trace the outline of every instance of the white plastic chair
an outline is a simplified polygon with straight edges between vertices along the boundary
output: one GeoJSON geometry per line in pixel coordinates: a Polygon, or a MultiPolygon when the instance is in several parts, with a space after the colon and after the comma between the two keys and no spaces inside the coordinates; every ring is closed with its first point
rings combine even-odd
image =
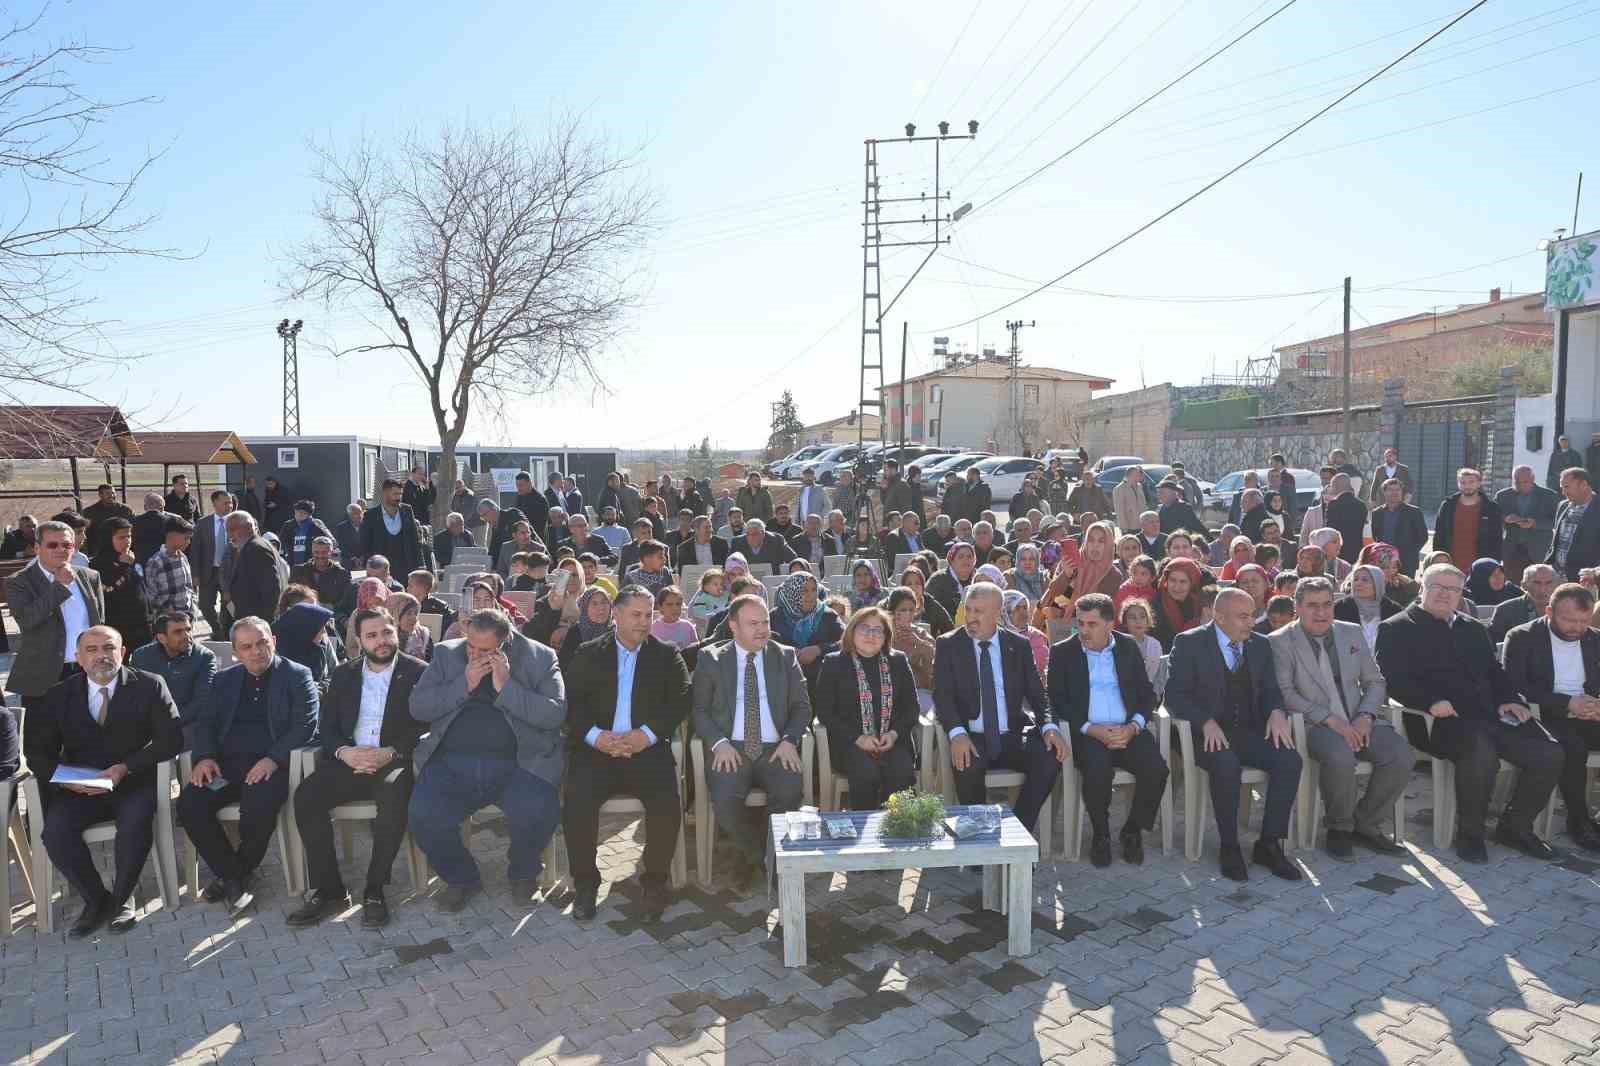
{"type": "MultiPolygon", "coordinates": [[[[816,754],[820,779],[819,810],[847,810],[843,799],[849,792],[848,774],[833,770],[831,758],[831,743],[826,730],[820,723],[816,726],[816,754]]],[[[936,719],[930,712],[920,715],[918,725],[918,751],[921,761],[914,782],[915,786],[925,792],[939,791],[939,774],[934,766],[936,719]]]]}
{"type": "Polygon", "coordinates": [[[823,574],[825,578],[843,575],[847,572],[847,557],[842,555],[823,556],[823,574]]]}
{"type": "MultiPolygon", "coordinates": [[[[154,815],[154,855],[157,878],[164,906],[171,910],[178,906],[179,894],[175,854],[173,806],[173,762],[169,760],[156,765],[156,809],[154,815]]],[[[33,871],[31,887],[36,907],[36,924],[39,931],[53,933],[54,868],[43,841],[44,821],[39,782],[31,773],[21,780],[29,814],[30,849],[33,871]]],[[[114,841],[116,836],[115,822],[106,821],[91,826],[83,832],[83,840],[90,845],[114,841]]],[[[5,925],[10,926],[9,898],[0,897],[0,903],[5,905],[5,925]]]]}
{"type": "MultiPolygon", "coordinates": [[[[296,780],[291,772],[289,793],[277,817],[276,838],[287,891],[290,895],[297,895],[304,891],[303,878],[296,864],[295,836],[292,813],[296,780]]],[[[192,898],[198,898],[200,892],[199,873],[199,855],[191,839],[186,862],[185,877],[192,898]]],[[[185,752],[179,756],[179,773],[181,785],[187,785],[193,772],[192,752],[185,752]]],[[[240,808],[237,802],[224,807],[215,815],[220,822],[239,822],[240,808]]],[[[290,768],[281,768],[279,772],[290,773],[290,768]]]]}
{"type": "MultiPolygon", "coordinates": [[[[1178,728],[1184,772],[1185,804],[1185,856],[1191,863],[1200,859],[1207,817],[1210,811],[1209,774],[1198,766],[1194,758],[1195,748],[1194,730],[1189,720],[1173,717],[1172,721],[1178,728]]],[[[1269,779],[1266,771],[1242,766],[1240,796],[1237,823],[1242,836],[1248,826],[1256,787],[1260,786],[1263,792],[1269,779]]],[[[1284,843],[1286,851],[1296,850],[1298,833],[1295,812],[1291,811],[1288,835],[1284,843]]]]}
{"type": "Polygon", "coordinates": [[[230,641],[204,641],[203,645],[213,652],[216,657],[216,667],[219,671],[235,664],[237,660],[230,641]]]}
{"type": "MultiPolygon", "coordinates": [[[[932,730],[935,740],[935,760],[945,803],[950,806],[958,802],[955,780],[955,772],[950,761],[950,743],[947,731],[940,726],[932,730]]],[[[1039,861],[1047,861],[1054,856],[1054,798],[1053,794],[1047,795],[1039,812],[1035,835],[1040,847],[1039,861]]],[[[1017,793],[1025,783],[1026,775],[1022,771],[991,769],[985,775],[985,792],[1000,788],[1012,790],[1010,800],[1014,803],[1017,793]]],[[[1076,789],[1076,770],[1070,758],[1063,763],[1061,779],[1066,781],[1070,776],[1069,787],[1076,789]]]]}
{"type": "Polygon", "coordinates": [[[29,897],[35,899],[31,863],[32,850],[27,829],[22,820],[20,807],[14,808],[12,804],[19,788],[32,774],[24,767],[14,776],[0,781],[0,812],[10,811],[7,831],[0,834],[0,936],[8,936],[13,932],[9,868],[11,857],[15,856],[29,897]]]}
{"type": "MultiPolygon", "coordinates": [[[[686,827],[681,820],[669,874],[671,887],[681,889],[687,884],[688,876],[687,870],[686,827]]],[[[545,864],[551,886],[563,880],[570,880],[570,870],[564,843],[558,847],[553,836],[551,845],[545,854],[545,864]]],[[[599,812],[601,818],[623,815],[638,816],[645,814],[644,804],[633,796],[614,796],[603,803],[599,812]]],[[[681,797],[685,778],[683,758],[684,753],[682,740],[672,740],[671,747],[681,797]]],[[[555,836],[563,836],[559,828],[555,836]]]]}
{"type": "MultiPolygon", "coordinates": [[[[1547,840],[1551,838],[1555,808],[1560,789],[1554,788],[1546,807],[1540,818],[1540,824],[1536,826],[1537,831],[1547,840]]],[[[1586,797],[1593,786],[1597,771],[1600,771],[1600,752],[1589,752],[1586,759],[1585,792],[1586,797]]]]}
{"type": "Polygon", "coordinates": [[[444,628],[443,621],[443,615],[435,613],[419,613],[419,622],[430,634],[435,645],[442,640],[444,628]]]}
{"type": "MultiPolygon", "coordinates": [[[[1433,799],[1433,834],[1435,849],[1444,850],[1453,843],[1457,817],[1456,780],[1456,767],[1453,760],[1432,755],[1416,747],[1415,755],[1430,760],[1432,767],[1433,799]]],[[[1505,777],[1506,772],[1517,773],[1517,767],[1501,758],[1490,806],[1498,805],[1504,785],[1515,779],[1505,777]]],[[[1422,720],[1425,729],[1430,736],[1436,720],[1424,711],[1402,706],[1400,719],[1403,723],[1405,715],[1415,716],[1422,720]]],[[[1539,817],[1544,820],[1547,835],[1552,806],[1548,803],[1545,810],[1539,817]]],[[[1397,842],[1403,842],[1397,829],[1397,842]]],[[[1539,717],[1536,707],[1533,716],[1539,717]]]]}
{"type": "MultiPolygon", "coordinates": [[[[1170,718],[1164,707],[1159,707],[1147,721],[1147,729],[1155,736],[1162,759],[1169,767],[1168,780],[1160,801],[1159,813],[1163,854],[1170,854],[1174,839],[1173,766],[1170,738],[1170,718]]],[[[1064,772],[1057,787],[1062,805],[1063,843],[1065,857],[1072,861],[1080,861],[1086,808],[1082,800],[1081,779],[1074,768],[1073,777],[1078,787],[1074,789],[1068,788],[1068,775],[1064,772]]],[[[1117,768],[1113,775],[1112,788],[1135,786],[1136,780],[1131,773],[1117,768]]],[[[1081,742],[1081,737],[1073,737],[1073,742],[1081,742]]]]}
{"type": "Polygon", "coordinates": [[[773,569],[772,564],[761,562],[747,564],[750,576],[757,578],[761,578],[768,577],[773,575],[773,569]]]}
{"type": "MultiPolygon", "coordinates": [[[[695,786],[694,814],[696,827],[697,876],[702,886],[709,887],[712,882],[714,845],[717,828],[707,785],[709,762],[701,737],[693,737],[690,742],[695,786]]],[[[816,765],[815,729],[804,734],[801,751],[802,801],[803,805],[812,805],[814,794],[813,776],[816,765]]],[[[765,807],[768,803],[764,789],[752,788],[745,800],[746,807],[765,807]]]]}
{"type": "MultiPolygon", "coordinates": [[[[1292,720],[1296,745],[1301,752],[1304,762],[1296,805],[1299,837],[1303,847],[1314,847],[1320,832],[1323,813],[1320,786],[1320,766],[1310,754],[1307,739],[1308,726],[1303,714],[1295,714],[1292,720]]],[[[1395,802],[1393,812],[1394,836],[1397,843],[1404,844],[1405,800],[1403,791],[1395,802]]],[[[1400,707],[1391,705],[1389,709],[1393,728],[1403,737],[1404,731],[1400,707]]],[[[1373,768],[1371,762],[1356,760],[1354,773],[1357,778],[1370,777],[1373,768]]]]}
{"type": "Polygon", "coordinates": [[[917,557],[917,553],[897,553],[894,562],[894,572],[897,574],[901,573],[910,562],[917,557]]]}
{"type": "MultiPolygon", "coordinates": [[[[344,854],[347,859],[354,851],[353,823],[360,821],[375,821],[378,815],[377,801],[365,800],[337,805],[330,810],[329,816],[340,831],[344,854]]],[[[421,850],[408,831],[403,845],[408,858],[414,893],[425,893],[428,882],[428,866],[421,850]]],[[[301,748],[293,753],[291,760],[291,794],[315,770],[321,754],[321,748],[301,748]]],[[[291,843],[297,872],[303,883],[307,867],[305,847],[296,822],[292,821],[291,843]]],[[[300,887],[302,891],[308,886],[302,883],[300,887]]]]}

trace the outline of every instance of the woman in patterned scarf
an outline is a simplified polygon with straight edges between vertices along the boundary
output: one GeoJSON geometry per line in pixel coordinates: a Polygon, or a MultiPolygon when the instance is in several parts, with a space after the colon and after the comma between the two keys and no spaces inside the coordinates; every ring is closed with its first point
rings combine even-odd
{"type": "Polygon", "coordinates": [[[892,619],[881,607],[871,606],[855,611],[840,640],[840,649],[824,658],[813,693],[817,716],[827,731],[833,769],[848,776],[850,808],[871,810],[881,806],[892,793],[910,787],[916,780],[912,741],[919,715],[915,681],[906,655],[889,647],[892,619]]]}
{"type": "Polygon", "coordinates": [[[772,638],[795,648],[797,656],[810,687],[814,688],[823,657],[837,650],[843,635],[843,624],[833,610],[828,607],[819,594],[816,576],[808,573],[796,573],[788,576],[778,588],[775,605],[770,618],[772,638]]]}
{"type": "Polygon", "coordinates": [[[879,605],[886,595],[879,581],[875,565],[871,561],[862,559],[854,562],[851,572],[851,588],[848,595],[848,599],[852,613],[865,607],[879,605]]]}
{"type": "Polygon", "coordinates": [[[578,621],[569,628],[558,654],[558,660],[563,671],[568,668],[579,646],[614,629],[611,596],[602,588],[593,585],[578,600],[578,621]]]}

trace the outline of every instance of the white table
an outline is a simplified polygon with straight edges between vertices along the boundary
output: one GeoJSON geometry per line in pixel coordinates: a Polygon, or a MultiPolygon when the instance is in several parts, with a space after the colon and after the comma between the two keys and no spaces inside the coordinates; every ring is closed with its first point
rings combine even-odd
{"type": "MultiPolygon", "coordinates": [[[[825,812],[823,819],[849,817],[858,833],[856,840],[787,840],[787,815],[770,815],[770,829],[779,887],[780,913],[784,931],[784,962],[789,968],[807,964],[805,877],[806,873],[973,866],[983,866],[983,908],[1009,914],[1008,955],[1023,956],[1031,953],[1032,901],[1032,868],[1038,858],[1038,843],[1008,809],[997,831],[960,841],[951,834],[929,842],[881,838],[878,829],[885,814],[881,811],[825,812]]],[[[966,808],[952,805],[946,812],[952,819],[966,808]]]]}

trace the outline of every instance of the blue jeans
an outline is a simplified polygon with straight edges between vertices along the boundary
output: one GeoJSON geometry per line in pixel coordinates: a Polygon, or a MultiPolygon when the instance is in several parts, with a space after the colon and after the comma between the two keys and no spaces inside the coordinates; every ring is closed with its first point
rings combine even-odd
{"type": "Polygon", "coordinates": [[[498,806],[503,813],[509,836],[507,877],[512,880],[536,879],[542,870],[541,853],[549,844],[560,821],[560,803],[558,787],[521,768],[512,760],[439,753],[427,761],[418,777],[409,804],[409,828],[415,840],[444,881],[451,886],[475,886],[482,880],[476,863],[460,836],[462,824],[473,812],[488,806],[498,806]]]}

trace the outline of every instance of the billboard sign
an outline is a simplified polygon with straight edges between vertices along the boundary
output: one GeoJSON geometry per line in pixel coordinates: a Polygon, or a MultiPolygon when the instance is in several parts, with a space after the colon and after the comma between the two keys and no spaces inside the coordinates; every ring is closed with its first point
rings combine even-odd
{"type": "Polygon", "coordinates": [[[1600,231],[1550,243],[1547,254],[1546,307],[1551,310],[1570,309],[1600,304],[1600,284],[1596,284],[1596,275],[1600,273],[1600,231]]]}

